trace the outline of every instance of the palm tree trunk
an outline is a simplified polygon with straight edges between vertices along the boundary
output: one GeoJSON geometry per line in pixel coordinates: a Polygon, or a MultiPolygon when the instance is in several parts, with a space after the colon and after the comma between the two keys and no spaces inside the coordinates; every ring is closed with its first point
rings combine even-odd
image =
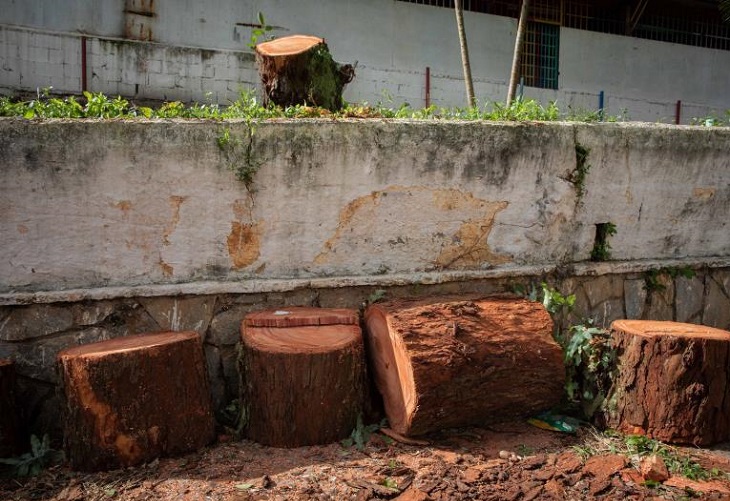
{"type": "Polygon", "coordinates": [[[529,0],[523,0],[518,25],[513,59],[510,79],[506,104],[509,106],[514,99],[519,75],[519,68],[523,45],[525,26],[527,22],[529,4],[529,0]]]}
{"type": "Polygon", "coordinates": [[[473,83],[471,73],[467,43],[463,19],[463,11],[462,0],[455,0],[455,10],[458,33],[460,44],[462,61],[468,104],[471,108],[476,105],[473,87],[473,83]]]}

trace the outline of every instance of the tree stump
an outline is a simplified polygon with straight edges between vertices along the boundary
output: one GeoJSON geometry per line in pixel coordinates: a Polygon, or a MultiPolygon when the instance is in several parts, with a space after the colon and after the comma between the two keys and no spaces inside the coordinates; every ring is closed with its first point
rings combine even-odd
{"type": "Polygon", "coordinates": [[[74,469],[93,471],[130,466],[148,462],[160,456],[176,455],[195,450],[210,443],[214,438],[214,426],[201,340],[196,332],[162,332],[130,336],[70,348],[59,353],[58,358],[66,400],[65,407],[64,435],[67,454],[74,469]]]}
{"type": "Polygon", "coordinates": [[[617,369],[607,401],[606,419],[607,425],[625,433],[642,434],[665,442],[701,445],[707,445],[730,439],[730,332],[705,326],[665,321],[617,320],[612,323],[611,334],[617,354],[617,369]]]}
{"type": "Polygon", "coordinates": [[[282,107],[297,105],[318,106],[333,111],[341,109],[343,104],[342,93],[345,85],[351,81],[354,76],[354,69],[352,65],[342,65],[334,62],[324,40],[318,37],[302,35],[294,35],[262,43],[256,46],[257,61],[264,91],[264,106],[270,101],[282,107]]]}
{"type": "Polygon", "coordinates": [[[293,447],[329,443],[348,437],[356,425],[363,404],[365,369],[364,350],[357,312],[351,310],[296,307],[248,314],[242,323],[241,383],[243,414],[248,416],[247,437],[262,444],[277,447],[293,447]]]}
{"type": "Polygon", "coordinates": [[[22,446],[21,444],[15,390],[16,379],[15,374],[15,365],[13,361],[8,359],[0,359],[0,458],[5,458],[13,456],[20,452],[22,446]]]}
{"type": "Polygon", "coordinates": [[[558,404],[563,393],[565,374],[561,349],[552,338],[553,322],[542,304],[525,300],[495,298],[472,300],[433,299],[417,301],[398,301],[371,305],[365,312],[368,349],[377,387],[383,396],[385,409],[391,428],[404,435],[418,435],[446,428],[483,424],[527,416],[558,404]]]}

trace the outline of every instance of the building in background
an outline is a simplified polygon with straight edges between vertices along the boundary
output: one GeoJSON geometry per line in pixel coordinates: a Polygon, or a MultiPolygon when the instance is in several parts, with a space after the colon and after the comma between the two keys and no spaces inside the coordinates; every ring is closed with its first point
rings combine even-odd
{"type": "MultiPolygon", "coordinates": [[[[302,33],[324,37],[337,61],[357,63],[357,76],[345,91],[346,100],[398,106],[405,102],[413,106],[464,106],[465,98],[458,39],[451,0],[107,0],[2,0],[0,15],[0,90],[5,94],[48,87],[59,93],[79,93],[84,90],[136,98],[224,103],[237,97],[241,89],[258,88],[255,58],[249,46],[253,30],[259,26],[259,12],[263,13],[274,37],[302,33]]],[[[693,117],[724,113],[730,106],[730,26],[721,22],[716,0],[533,0],[521,69],[525,96],[558,103],[561,110],[597,110],[601,102],[609,116],[625,113],[633,120],[689,123],[693,117]]],[[[520,0],[465,0],[465,19],[476,95],[480,103],[505,100],[520,0]]]]}

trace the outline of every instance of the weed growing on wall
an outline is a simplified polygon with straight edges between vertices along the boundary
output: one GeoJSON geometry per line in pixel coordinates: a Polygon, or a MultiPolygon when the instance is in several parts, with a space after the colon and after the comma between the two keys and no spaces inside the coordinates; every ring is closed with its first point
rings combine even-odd
{"type": "Polygon", "coordinates": [[[576,301],[576,295],[564,295],[544,282],[538,287],[519,284],[512,287],[514,292],[534,301],[540,301],[554,320],[556,327],[553,334],[556,341],[562,348],[566,375],[565,392],[568,402],[579,409],[584,418],[591,419],[606,403],[606,398],[610,388],[616,365],[617,354],[609,332],[605,329],[594,326],[591,319],[583,320],[576,322],[570,318],[576,301]],[[565,321],[574,324],[566,330],[560,329],[565,321]]]}
{"type": "Polygon", "coordinates": [[[614,235],[617,233],[617,229],[616,225],[610,222],[596,224],[596,235],[593,248],[591,251],[590,257],[591,261],[600,262],[609,260],[611,257],[611,247],[609,241],[609,237],[614,235]]]}
{"type": "Polygon", "coordinates": [[[666,287],[661,279],[662,276],[666,276],[674,279],[681,276],[689,279],[693,278],[696,274],[694,270],[687,266],[682,267],[672,267],[648,270],[644,274],[644,288],[648,291],[662,291],[666,289],[666,287]]]}
{"type": "Polygon", "coordinates": [[[237,179],[244,183],[249,193],[253,193],[254,177],[264,162],[254,156],[254,140],[255,128],[254,124],[249,122],[246,126],[244,136],[240,137],[233,136],[230,129],[225,129],[216,139],[217,146],[224,155],[229,168],[233,171],[237,179]]]}
{"type": "Polygon", "coordinates": [[[588,161],[588,156],[590,152],[590,149],[577,142],[575,146],[576,160],[576,167],[570,175],[569,180],[575,187],[577,199],[576,200],[576,204],[580,205],[585,194],[585,183],[587,175],[591,167],[590,163],[588,161]]]}

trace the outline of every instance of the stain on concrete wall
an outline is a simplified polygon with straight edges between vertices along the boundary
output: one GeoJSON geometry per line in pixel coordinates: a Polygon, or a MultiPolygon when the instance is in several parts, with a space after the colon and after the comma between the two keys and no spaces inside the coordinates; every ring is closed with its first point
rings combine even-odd
{"type": "Polygon", "coordinates": [[[316,265],[339,264],[350,258],[353,252],[382,261],[382,272],[389,272],[385,256],[404,255],[414,259],[418,268],[427,270],[484,267],[509,262],[509,257],[495,254],[489,247],[488,239],[496,214],[508,206],[508,202],[492,202],[474,197],[472,193],[455,189],[442,189],[417,186],[391,186],[383,190],[374,192],[351,201],[342,209],[335,234],[326,241],[323,249],[314,260],[316,265]]]}
{"type": "Polygon", "coordinates": [[[233,269],[239,269],[244,268],[256,262],[261,253],[261,242],[264,226],[263,221],[253,221],[253,194],[249,198],[236,200],[233,205],[233,210],[236,220],[231,222],[231,231],[227,238],[227,246],[233,269]]]}

